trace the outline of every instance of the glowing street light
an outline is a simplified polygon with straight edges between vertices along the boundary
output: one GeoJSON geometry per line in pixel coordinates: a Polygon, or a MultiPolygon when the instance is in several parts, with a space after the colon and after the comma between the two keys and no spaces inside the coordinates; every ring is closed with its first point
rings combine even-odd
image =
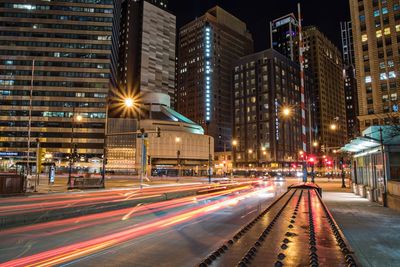
{"type": "Polygon", "coordinates": [[[286,117],[290,116],[292,112],[290,108],[288,107],[284,107],[282,111],[282,114],[286,117]]]}
{"type": "Polygon", "coordinates": [[[124,98],[124,103],[125,107],[130,108],[132,108],[134,106],[135,102],[133,98],[126,98],[125,100],[124,98]]]}
{"type": "Polygon", "coordinates": [[[77,114],[76,119],[78,122],[82,121],[83,118],[82,115],[78,115],[77,114]]]}
{"type": "Polygon", "coordinates": [[[337,130],[337,125],[334,123],[330,125],[330,129],[334,131],[337,130]]]}
{"type": "Polygon", "coordinates": [[[313,143],[313,147],[318,147],[318,145],[319,145],[317,141],[314,141],[313,143]]]}
{"type": "Polygon", "coordinates": [[[237,146],[238,145],[238,141],[234,139],[233,141],[232,139],[232,144],[233,146],[237,146]]]}
{"type": "Polygon", "coordinates": [[[250,148],[248,151],[249,154],[252,154],[253,152],[252,148],[251,150],[250,148]]]}

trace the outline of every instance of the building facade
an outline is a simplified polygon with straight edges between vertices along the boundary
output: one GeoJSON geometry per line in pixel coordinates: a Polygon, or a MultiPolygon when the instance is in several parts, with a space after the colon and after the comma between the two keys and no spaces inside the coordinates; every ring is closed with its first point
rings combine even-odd
{"type": "Polygon", "coordinates": [[[215,140],[215,147],[216,151],[230,150],[232,138],[232,65],[235,60],[253,51],[253,42],[251,34],[247,30],[246,24],[219,7],[213,7],[202,16],[182,27],[179,32],[178,57],[177,89],[176,93],[177,101],[176,107],[178,111],[202,126],[215,140]]]}
{"type": "Polygon", "coordinates": [[[400,91],[399,78],[399,67],[400,19],[400,2],[392,0],[388,1],[378,0],[371,1],[361,0],[360,1],[350,0],[350,7],[353,29],[355,59],[357,82],[358,103],[360,127],[362,131],[371,125],[395,124],[399,122],[398,115],[400,91]]]}
{"type": "MultiPolygon", "coordinates": [[[[236,167],[284,167],[299,161],[299,153],[302,149],[302,141],[300,77],[300,69],[299,65],[272,49],[264,51],[240,58],[234,65],[234,139],[238,143],[234,148],[234,159],[236,167]],[[290,109],[290,113],[284,114],[286,108],[290,109]]],[[[305,75],[305,90],[310,93],[313,87],[310,75],[305,75]]],[[[310,141],[310,129],[314,129],[312,120],[307,119],[308,138],[310,141]]],[[[306,144],[309,148],[313,139],[306,144]]],[[[307,118],[312,114],[307,112],[307,118]]],[[[306,105],[311,106],[308,100],[306,105]]],[[[306,98],[309,99],[309,93],[306,98]]]]}
{"type": "Polygon", "coordinates": [[[355,62],[353,40],[352,29],[351,22],[341,22],[341,35],[342,43],[343,69],[344,84],[345,96],[346,120],[347,128],[347,135],[348,141],[358,136],[359,134],[358,110],[357,83],[355,69],[355,62]]]}
{"type": "Polygon", "coordinates": [[[275,20],[270,23],[270,32],[271,48],[275,50],[289,58],[293,61],[298,62],[299,57],[296,53],[297,49],[294,47],[298,46],[298,35],[297,37],[298,29],[298,23],[295,16],[293,13],[286,15],[275,20]]]}
{"type": "Polygon", "coordinates": [[[199,125],[173,110],[170,106],[170,99],[169,95],[158,93],[148,93],[143,96],[142,101],[142,111],[146,118],[139,122],[135,119],[123,118],[109,118],[108,131],[110,135],[107,139],[107,170],[118,173],[138,173],[142,165],[143,158],[145,160],[146,172],[148,176],[187,176],[206,175],[209,169],[213,168],[212,164],[214,155],[214,140],[211,136],[204,135],[204,129],[199,125]],[[137,123],[140,123],[140,128],[146,132],[144,141],[146,150],[143,153],[142,139],[133,134],[134,130],[138,128],[137,123]],[[119,134],[124,132],[129,134],[118,136],[113,136],[113,134],[119,134]],[[160,134],[156,134],[158,127],[160,134]]]}
{"type": "MultiPolygon", "coordinates": [[[[128,0],[123,0],[120,4],[119,11],[115,18],[119,24],[118,49],[117,60],[118,64],[117,69],[117,78],[115,84],[117,88],[112,88],[112,96],[116,103],[120,98],[132,97],[140,100],[141,95],[148,93],[167,93],[174,101],[175,79],[175,67],[176,17],[166,10],[167,2],[162,0],[142,0],[138,1],[128,0]]],[[[115,107],[111,106],[110,117],[117,117],[121,116],[121,112],[115,107]]]]}
{"type": "Polygon", "coordinates": [[[0,151],[6,151],[26,160],[28,143],[30,143],[32,159],[38,139],[42,148],[59,160],[65,160],[70,154],[72,147],[76,148],[78,154],[84,159],[102,156],[106,110],[106,99],[109,87],[113,4],[112,0],[31,1],[1,1],[0,8],[0,151]]]}
{"type": "Polygon", "coordinates": [[[336,46],[322,33],[315,27],[315,26],[305,27],[303,32],[304,40],[304,47],[305,69],[313,72],[314,88],[314,100],[316,108],[315,118],[319,137],[319,144],[326,150],[332,150],[340,147],[346,142],[347,134],[345,99],[343,72],[342,55],[336,46]]]}

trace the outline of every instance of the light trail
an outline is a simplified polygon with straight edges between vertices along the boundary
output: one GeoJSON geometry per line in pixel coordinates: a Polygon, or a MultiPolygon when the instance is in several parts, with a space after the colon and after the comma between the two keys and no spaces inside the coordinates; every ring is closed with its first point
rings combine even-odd
{"type": "Polygon", "coordinates": [[[220,192],[213,192],[208,194],[204,194],[196,198],[192,197],[188,197],[153,203],[132,207],[134,208],[126,208],[113,211],[104,212],[96,214],[86,215],[78,217],[37,224],[8,229],[1,231],[0,232],[3,238],[8,235],[14,235],[23,234],[25,235],[30,232],[34,232],[28,238],[38,238],[55,234],[63,233],[91,226],[122,220],[126,220],[134,216],[140,216],[153,213],[155,212],[164,211],[197,202],[211,199],[219,196],[223,196],[243,190],[247,190],[251,188],[250,186],[244,186],[238,188],[227,190],[220,192]],[[36,232],[40,230],[46,230],[46,234],[36,234],[36,232]],[[60,226],[62,229],[57,230],[60,226]]]}
{"type": "Polygon", "coordinates": [[[13,260],[0,264],[0,267],[36,266],[51,266],[76,259],[114,246],[146,234],[152,233],[199,217],[219,209],[238,204],[242,200],[251,197],[257,196],[270,189],[268,186],[267,188],[259,188],[230,197],[228,199],[198,207],[194,207],[157,220],[152,220],[148,222],[144,222],[139,224],[112,234],[108,234],[104,236],[81,242],[50,250],[29,256],[13,260]]]}
{"type": "MultiPolygon", "coordinates": [[[[122,193],[117,191],[115,192],[107,192],[107,194],[101,193],[91,193],[89,196],[81,194],[77,195],[72,195],[66,200],[64,195],[59,201],[56,195],[53,199],[47,197],[40,199],[42,201],[47,200],[51,200],[51,202],[43,202],[23,204],[17,204],[0,206],[0,216],[6,216],[30,212],[47,211],[63,208],[88,206],[105,202],[118,202],[135,199],[144,198],[138,196],[146,196],[154,194],[172,193],[193,190],[198,190],[204,192],[206,192],[213,188],[220,190],[227,187],[227,184],[220,185],[220,184],[213,185],[193,185],[174,187],[160,187],[143,190],[144,191],[136,190],[130,192],[122,193]]],[[[33,202],[33,198],[26,198],[17,201],[25,202],[29,200],[33,202]]],[[[239,184],[241,185],[250,184],[245,182],[239,184]]],[[[36,197],[35,200],[38,200],[36,197]]]]}

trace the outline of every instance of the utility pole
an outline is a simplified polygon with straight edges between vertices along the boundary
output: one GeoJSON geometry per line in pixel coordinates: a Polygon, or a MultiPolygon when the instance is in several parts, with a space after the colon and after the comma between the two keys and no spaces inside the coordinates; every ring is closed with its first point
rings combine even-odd
{"type": "Polygon", "coordinates": [[[69,167],[69,172],[67,186],[70,187],[71,187],[72,177],[72,171],[73,157],[74,143],[73,145],[74,139],[74,133],[75,115],[75,104],[73,104],[73,108],[71,126],[71,132],[70,149],[69,167]]]}
{"type": "MultiPolygon", "coordinates": [[[[298,5],[298,19],[299,41],[299,51],[300,73],[300,78],[301,108],[301,114],[302,136],[302,147],[305,154],[307,152],[307,148],[306,139],[307,141],[306,132],[306,118],[305,103],[305,99],[304,66],[304,58],[303,54],[304,46],[302,32],[302,25],[301,6],[299,2],[298,5]]],[[[305,160],[303,162],[303,182],[307,182],[307,164],[305,160]]]]}
{"type": "Polygon", "coordinates": [[[208,169],[208,178],[210,184],[211,182],[211,156],[212,158],[211,151],[211,138],[209,135],[208,140],[208,150],[209,154],[208,169]]]}
{"type": "Polygon", "coordinates": [[[28,131],[27,158],[27,163],[26,178],[27,180],[29,173],[30,175],[30,155],[31,135],[31,131],[32,111],[32,103],[33,99],[34,79],[34,74],[35,64],[35,60],[32,60],[31,82],[30,94],[29,105],[29,112],[28,131]]]}
{"type": "Polygon", "coordinates": [[[387,207],[387,186],[386,167],[386,157],[384,147],[383,133],[383,129],[381,126],[379,130],[380,136],[381,155],[382,159],[382,165],[383,171],[382,169],[383,181],[384,188],[383,197],[383,206],[386,207],[387,207]]]}
{"type": "Polygon", "coordinates": [[[106,173],[107,155],[107,142],[108,136],[107,138],[108,130],[108,118],[109,100],[110,102],[109,98],[107,98],[106,111],[105,125],[104,140],[103,147],[104,145],[103,152],[102,171],[102,177],[101,182],[102,188],[105,188],[105,179],[106,173]]]}
{"type": "Polygon", "coordinates": [[[346,188],[345,181],[345,177],[344,162],[344,158],[345,157],[341,156],[340,160],[339,164],[340,163],[341,172],[342,186],[340,187],[345,188],[346,188]]]}
{"type": "Polygon", "coordinates": [[[41,157],[40,148],[40,140],[38,137],[36,140],[37,144],[36,157],[36,172],[37,176],[35,180],[35,185],[34,192],[37,192],[37,186],[39,185],[40,179],[41,160],[40,157],[41,157]]]}

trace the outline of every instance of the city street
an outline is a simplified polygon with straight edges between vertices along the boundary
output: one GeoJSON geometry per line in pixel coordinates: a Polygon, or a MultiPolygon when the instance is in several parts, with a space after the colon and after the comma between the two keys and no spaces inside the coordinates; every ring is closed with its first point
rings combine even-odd
{"type": "Polygon", "coordinates": [[[156,265],[169,266],[192,266],[198,264],[202,258],[254,217],[284,191],[284,186],[280,183],[273,183],[254,188],[247,186],[222,192],[205,194],[197,197],[190,197],[114,211],[16,228],[11,228],[1,232],[0,251],[0,266],[24,266],[28,265],[43,266],[63,265],[90,266],[101,264],[103,266],[152,266],[156,265]]]}

